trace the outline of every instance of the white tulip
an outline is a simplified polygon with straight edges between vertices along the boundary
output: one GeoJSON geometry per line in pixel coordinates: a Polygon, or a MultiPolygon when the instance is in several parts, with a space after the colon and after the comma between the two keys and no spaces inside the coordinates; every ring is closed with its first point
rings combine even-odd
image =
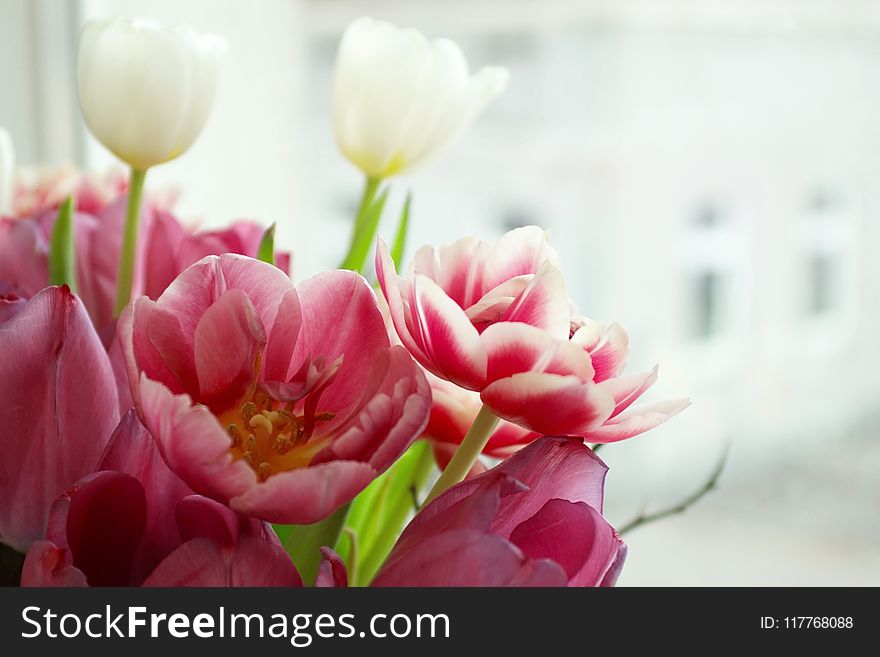
{"type": "Polygon", "coordinates": [[[219,58],[224,46],[223,40],[213,35],[199,35],[185,27],[165,27],[139,19],[116,18],[88,23],[81,33],[78,60],[78,80],[80,103],[88,126],[97,139],[112,152],[135,169],[142,170],[178,157],[190,147],[203,129],[214,100],[219,58]]]}
{"type": "Polygon", "coordinates": [[[344,155],[372,179],[383,178],[407,170],[451,143],[489,102],[505,89],[509,75],[505,68],[487,66],[470,75],[464,55],[458,45],[447,39],[430,40],[414,29],[399,29],[388,23],[368,18],[360,18],[351,23],[342,38],[337,56],[333,95],[333,119],[337,142],[344,155]]]}
{"type": "Polygon", "coordinates": [[[12,211],[13,202],[15,171],[15,155],[13,143],[10,134],[2,127],[0,127],[0,216],[8,214],[12,211]]]}

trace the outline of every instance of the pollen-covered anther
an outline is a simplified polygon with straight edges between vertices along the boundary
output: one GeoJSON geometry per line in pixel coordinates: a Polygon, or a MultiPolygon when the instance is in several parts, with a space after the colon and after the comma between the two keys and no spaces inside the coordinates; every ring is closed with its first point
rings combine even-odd
{"type": "Polygon", "coordinates": [[[271,465],[267,462],[261,462],[258,467],[257,472],[260,482],[265,481],[272,473],[271,465]]]}
{"type": "Polygon", "coordinates": [[[246,424],[249,424],[251,419],[258,413],[256,405],[252,402],[246,402],[241,406],[240,411],[243,418],[246,424]]]}
{"type": "Polygon", "coordinates": [[[232,447],[241,447],[243,440],[241,432],[238,426],[234,423],[227,426],[227,431],[232,441],[232,447]]]}
{"type": "Polygon", "coordinates": [[[280,434],[275,437],[274,448],[277,454],[283,455],[290,451],[294,447],[294,443],[288,434],[280,434]]]}

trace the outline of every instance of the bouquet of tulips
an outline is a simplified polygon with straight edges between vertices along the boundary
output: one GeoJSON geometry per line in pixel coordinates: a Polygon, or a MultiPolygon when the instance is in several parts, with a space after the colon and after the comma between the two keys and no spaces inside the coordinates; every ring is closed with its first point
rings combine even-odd
{"type": "Polygon", "coordinates": [[[88,23],[81,35],[78,66],[80,102],[87,125],[98,140],[131,167],[131,176],[98,177],[70,170],[12,184],[10,139],[1,134],[0,322],[0,540],[8,579],[25,586],[603,586],[615,584],[627,547],[602,514],[606,466],[590,446],[624,440],[651,429],[685,408],[687,400],[632,405],[656,380],[657,370],[625,374],[629,336],[619,325],[598,322],[576,311],[546,233],[537,227],[518,228],[492,242],[468,237],[449,245],[420,247],[405,269],[402,262],[409,215],[408,202],[390,247],[376,235],[392,176],[407,171],[453,141],[506,84],[507,71],[491,66],[471,74],[457,44],[363,18],[348,26],[338,50],[332,119],[340,149],[367,177],[343,266],[294,284],[289,275],[290,256],[274,247],[274,229],[240,221],[223,230],[192,231],[173,215],[173,200],[143,192],[148,170],[183,154],[197,138],[212,107],[221,39],[133,19],[88,23]]]}

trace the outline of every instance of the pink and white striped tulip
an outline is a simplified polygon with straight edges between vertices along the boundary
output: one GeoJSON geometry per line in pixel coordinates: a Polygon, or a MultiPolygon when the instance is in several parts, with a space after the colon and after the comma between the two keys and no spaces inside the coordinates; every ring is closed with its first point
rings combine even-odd
{"type": "Polygon", "coordinates": [[[273,522],[305,524],[321,521],[355,496],[398,458],[423,430],[430,410],[430,391],[423,372],[402,347],[391,346],[373,291],[363,278],[350,271],[334,271],[320,274],[294,287],[288,277],[276,267],[239,255],[207,256],[181,274],[155,302],[145,297],[135,300],[120,319],[118,330],[136,407],[173,471],[197,492],[217,500],[242,513],[273,522]]]}
{"type": "Polygon", "coordinates": [[[555,253],[538,227],[524,227],[508,233],[492,244],[468,238],[440,248],[426,246],[418,251],[405,279],[398,277],[385,244],[380,241],[376,257],[377,274],[395,328],[404,346],[431,374],[478,394],[482,403],[496,415],[536,435],[576,435],[593,442],[614,442],[636,435],[675,414],[687,405],[686,399],[667,402],[626,415],[622,414],[656,379],[656,369],[640,374],[622,376],[628,353],[628,335],[618,324],[604,325],[573,315],[555,253]]]}

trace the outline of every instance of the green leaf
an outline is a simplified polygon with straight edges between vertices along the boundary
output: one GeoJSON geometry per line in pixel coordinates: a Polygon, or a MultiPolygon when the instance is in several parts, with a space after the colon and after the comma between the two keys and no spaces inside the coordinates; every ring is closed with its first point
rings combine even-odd
{"type": "Polygon", "coordinates": [[[426,441],[417,441],[391,468],[378,478],[353,501],[345,530],[356,538],[356,550],[352,549],[351,538],[344,538],[339,542],[338,551],[349,567],[349,581],[352,586],[367,586],[387,557],[400,534],[406,521],[414,511],[416,506],[415,494],[424,486],[435,464],[430,444],[426,441]]]}
{"type": "Polygon", "coordinates": [[[67,285],[72,291],[76,293],[74,233],[73,219],[74,207],[73,198],[69,196],[60,206],[57,219],[54,225],[50,239],[49,258],[49,284],[54,285],[67,285]]]}
{"type": "Polygon", "coordinates": [[[387,187],[377,194],[380,181],[368,180],[357,217],[355,221],[351,244],[348,253],[340,266],[343,269],[347,269],[363,273],[366,260],[373,243],[389,191],[387,187]]]}
{"type": "Polygon", "coordinates": [[[309,525],[274,525],[275,530],[284,547],[294,562],[305,586],[313,586],[321,560],[320,548],[326,546],[335,550],[340,534],[348,516],[350,505],[344,505],[322,522],[309,525]]]}
{"type": "Polygon", "coordinates": [[[259,245],[257,253],[257,259],[272,265],[275,265],[275,249],[274,244],[276,223],[272,223],[264,232],[259,245]]]}
{"type": "Polygon", "coordinates": [[[401,269],[408,229],[411,206],[412,196],[411,192],[408,192],[406,198],[401,215],[391,253],[393,261],[397,270],[400,271],[401,269]]]}

